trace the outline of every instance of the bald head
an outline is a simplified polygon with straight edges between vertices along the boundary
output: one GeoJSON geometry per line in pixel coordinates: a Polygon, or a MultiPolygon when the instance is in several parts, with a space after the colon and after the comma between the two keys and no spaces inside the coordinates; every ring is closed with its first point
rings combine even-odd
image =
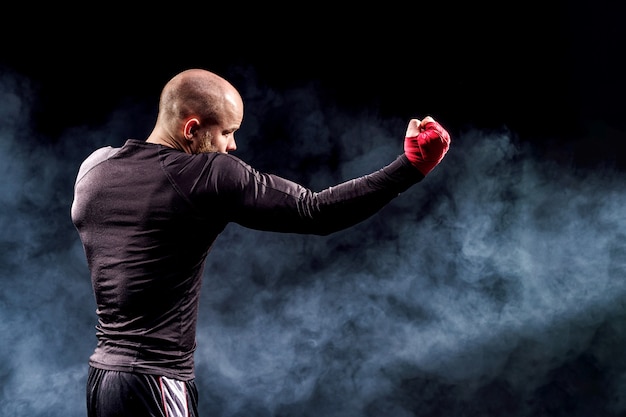
{"type": "Polygon", "coordinates": [[[236,90],[228,81],[214,73],[200,69],[189,69],[174,76],[165,86],[161,94],[159,106],[159,117],[163,118],[165,122],[173,122],[194,116],[199,116],[207,122],[212,123],[219,119],[226,105],[235,103],[240,99],[239,94],[236,90]]]}
{"type": "Polygon", "coordinates": [[[205,128],[218,125],[229,128],[235,122],[238,128],[243,116],[243,102],[239,93],[233,85],[225,79],[215,73],[202,69],[189,69],[175,75],[165,86],[160,94],[159,109],[156,126],[148,141],[159,143],[178,148],[185,148],[185,139],[189,140],[189,135],[194,133],[193,127],[185,129],[186,124],[193,119],[195,128],[205,128]]]}

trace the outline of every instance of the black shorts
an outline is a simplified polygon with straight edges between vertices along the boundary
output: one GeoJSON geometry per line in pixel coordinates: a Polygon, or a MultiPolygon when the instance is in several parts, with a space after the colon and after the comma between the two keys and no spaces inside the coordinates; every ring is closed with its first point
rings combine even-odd
{"type": "Polygon", "coordinates": [[[198,403],[197,390],[194,381],[181,381],[161,376],[105,370],[90,367],[87,384],[87,403],[88,417],[194,417],[198,417],[197,407],[198,403]]]}

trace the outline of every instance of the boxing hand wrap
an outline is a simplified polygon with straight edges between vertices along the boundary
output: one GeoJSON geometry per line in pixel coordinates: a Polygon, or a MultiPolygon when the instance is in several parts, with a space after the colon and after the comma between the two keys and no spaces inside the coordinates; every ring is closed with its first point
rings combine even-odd
{"type": "MultiPolygon", "coordinates": [[[[450,143],[450,137],[448,132],[438,123],[428,116],[417,128],[410,126],[407,130],[407,135],[404,142],[404,152],[411,163],[425,176],[436,166],[439,164],[449,149],[450,143]]],[[[418,120],[412,120],[411,123],[419,124],[418,120]]]]}

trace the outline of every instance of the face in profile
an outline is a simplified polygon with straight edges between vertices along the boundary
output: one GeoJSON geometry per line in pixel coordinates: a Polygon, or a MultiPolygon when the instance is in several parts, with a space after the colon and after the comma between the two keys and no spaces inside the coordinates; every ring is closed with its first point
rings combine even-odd
{"type": "Polygon", "coordinates": [[[234,138],[234,131],[230,131],[220,132],[218,126],[214,126],[214,129],[204,129],[198,132],[198,139],[195,141],[196,145],[193,153],[205,153],[214,152],[227,153],[236,150],[236,146],[234,138]]]}

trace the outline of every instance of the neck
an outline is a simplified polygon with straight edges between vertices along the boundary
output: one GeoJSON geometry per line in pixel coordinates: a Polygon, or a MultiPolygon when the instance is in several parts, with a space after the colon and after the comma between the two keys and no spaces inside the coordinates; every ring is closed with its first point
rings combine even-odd
{"type": "Polygon", "coordinates": [[[184,151],[182,147],[175,138],[164,134],[156,129],[147,137],[146,142],[151,143],[157,144],[184,151]]]}

